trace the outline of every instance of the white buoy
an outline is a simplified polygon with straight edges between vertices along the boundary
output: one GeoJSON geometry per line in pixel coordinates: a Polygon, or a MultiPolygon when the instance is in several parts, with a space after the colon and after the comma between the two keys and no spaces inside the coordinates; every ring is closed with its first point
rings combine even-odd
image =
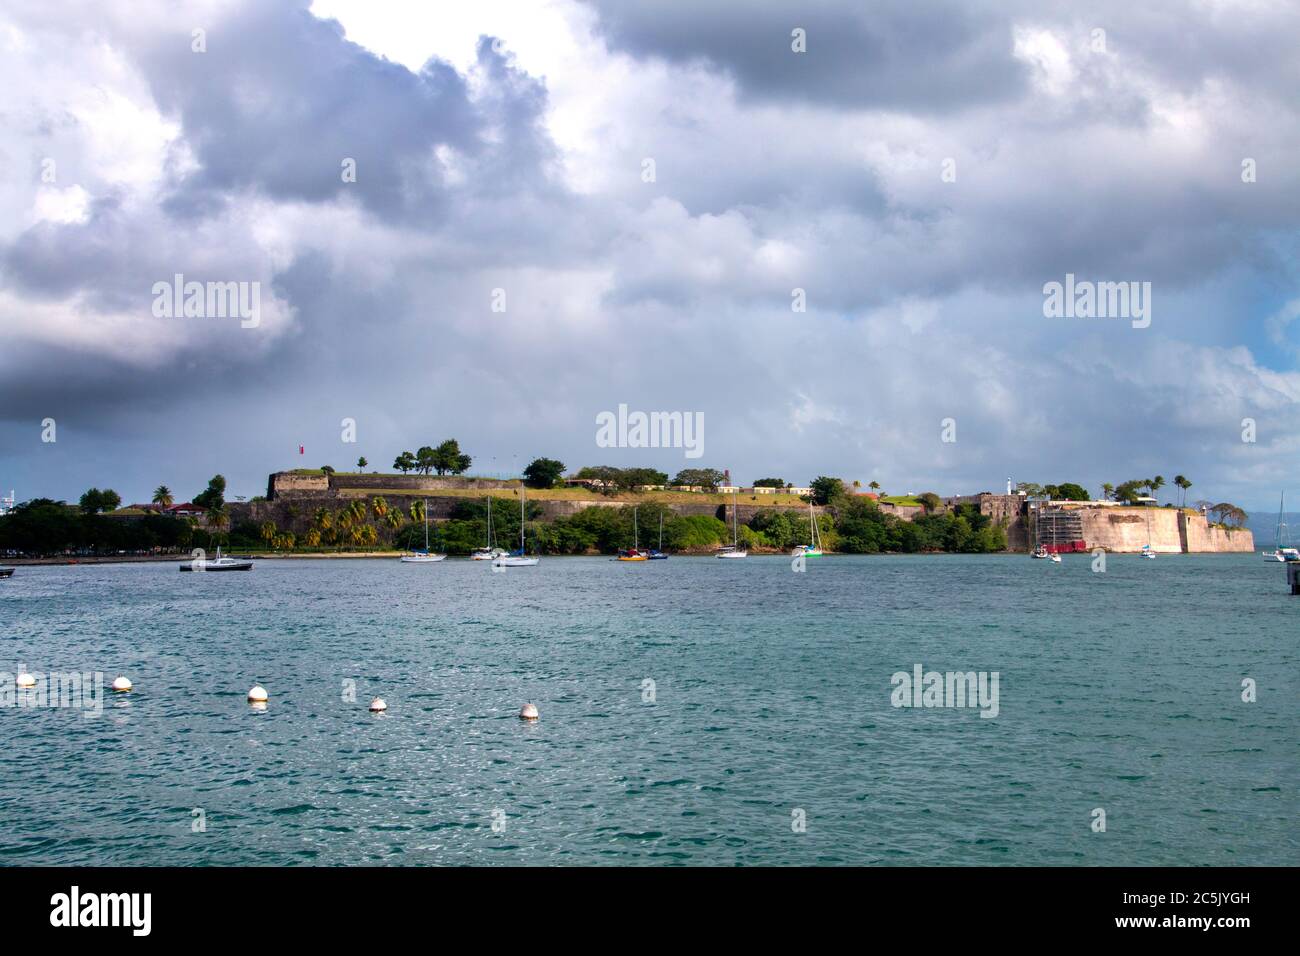
{"type": "Polygon", "coordinates": [[[375,697],[370,704],[369,711],[378,713],[386,711],[388,706],[382,698],[375,697]]]}
{"type": "Polygon", "coordinates": [[[521,720],[536,720],[540,717],[537,707],[531,703],[526,703],[522,708],[519,715],[521,720]]]}
{"type": "Polygon", "coordinates": [[[124,676],[119,676],[112,681],[112,689],[116,692],[128,692],[132,690],[133,686],[131,681],[124,676]]]}
{"type": "Polygon", "coordinates": [[[17,675],[16,680],[17,686],[21,688],[30,688],[36,686],[36,679],[29,673],[24,672],[17,675]]]}
{"type": "Polygon", "coordinates": [[[256,685],[248,691],[248,701],[255,703],[265,703],[268,699],[268,693],[262,686],[256,685]]]}

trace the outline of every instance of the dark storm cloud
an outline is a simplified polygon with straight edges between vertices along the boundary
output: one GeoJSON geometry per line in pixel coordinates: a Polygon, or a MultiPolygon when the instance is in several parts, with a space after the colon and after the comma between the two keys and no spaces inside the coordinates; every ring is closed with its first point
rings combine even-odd
{"type": "Polygon", "coordinates": [[[676,62],[705,61],[735,77],[743,95],[769,99],[801,99],[849,109],[894,109],[938,114],[1015,98],[1026,85],[1025,67],[1012,56],[1012,35],[1005,17],[973,10],[967,2],[920,3],[910,0],[847,4],[825,0],[796,4],[766,0],[756,3],[700,3],[693,0],[667,0],[651,3],[628,3],[617,0],[587,0],[599,11],[600,27],[612,45],[640,56],[658,56],[676,62]],[[793,29],[806,30],[807,53],[792,53],[793,29]]]}
{"type": "Polygon", "coordinates": [[[276,199],[325,201],[347,193],[380,214],[393,215],[415,209],[425,213],[437,209],[446,186],[432,151],[442,145],[471,154],[479,151],[482,120],[470,102],[464,79],[448,64],[432,59],[416,74],[347,41],[336,21],[316,19],[305,4],[250,3],[207,27],[206,53],[192,53],[188,36],[156,35],[134,54],[163,113],[180,117],[184,138],[200,168],[182,178],[168,208],[179,214],[193,214],[220,204],[229,192],[255,188],[276,199]],[[343,160],[356,160],[356,183],[343,182],[343,160]]]}

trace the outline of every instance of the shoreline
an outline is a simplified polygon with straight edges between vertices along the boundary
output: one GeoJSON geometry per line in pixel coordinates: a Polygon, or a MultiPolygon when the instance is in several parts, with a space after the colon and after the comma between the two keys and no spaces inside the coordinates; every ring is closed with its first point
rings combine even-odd
{"type": "MultiPolygon", "coordinates": [[[[150,556],[107,556],[20,558],[0,558],[0,567],[69,566],[150,563],[182,563],[191,560],[191,554],[150,556]]],[[[395,560],[410,552],[396,551],[345,552],[265,553],[241,551],[229,555],[257,561],[362,559],[367,560],[395,560]]],[[[916,556],[939,557],[961,555],[975,555],[983,557],[1013,556],[1028,557],[1029,551],[1009,550],[983,553],[937,551],[857,553],[847,552],[825,552],[823,558],[916,556]]],[[[601,558],[615,561],[615,554],[557,554],[540,556],[548,559],[601,558]]],[[[1232,554],[1251,554],[1255,552],[1231,552],[1209,551],[1183,552],[1156,552],[1162,557],[1232,554]]],[[[793,558],[793,553],[782,551],[755,551],[751,549],[750,558],[793,558]]],[[[714,556],[714,551],[672,553],[671,558],[709,558],[714,556]]],[[[1139,551],[1107,551],[1108,555],[1139,555],[1139,551]]],[[[469,555],[446,555],[452,561],[469,561],[469,555]]],[[[1092,560],[1092,552],[1077,552],[1073,556],[1092,560]]]]}

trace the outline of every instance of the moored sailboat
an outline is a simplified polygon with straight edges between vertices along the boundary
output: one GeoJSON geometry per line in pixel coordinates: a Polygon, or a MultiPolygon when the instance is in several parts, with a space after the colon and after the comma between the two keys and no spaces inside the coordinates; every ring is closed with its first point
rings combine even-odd
{"type": "Polygon", "coordinates": [[[634,546],[630,549],[623,549],[619,551],[616,560],[626,562],[643,562],[648,560],[648,556],[639,550],[639,534],[637,513],[638,509],[634,507],[634,546]]]}
{"type": "Polygon", "coordinates": [[[1275,531],[1275,550],[1262,552],[1261,555],[1266,561],[1283,563],[1291,561],[1300,561],[1300,550],[1289,546],[1289,539],[1288,526],[1284,519],[1284,508],[1285,496],[1283,491],[1280,503],[1278,520],[1275,531]]]}
{"type": "Polygon", "coordinates": [[[489,494],[486,500],[487,517],[486,530],[486,542],[485,547],[475,550],[471,555],[471,560],[482,560],[493,561],[507,553],[502,549],[495,547],[493,543],[492,512],[492,498],[489,494]]]}
{"type": "Polygon", "coordinates": [[[809,504],[810,518],[810,543],[806,545],[797,545],[793,551],[793,555],[807,557],[818,557],[823,555],[818,525],[813,504],[810,500],[809,504]]]}
{"type": "Polygon", "coordinates": [[[733,491],[733,545],[723,547],[716,552],[716,557],[722,559],[735,559],[746,558],[748,554],[747,550],[739,548],[738,539],[738,500],[737,493],[733,491]]]}
{"type": "Polygon", "coordinates": [[[521,482],[520,491],[520,545],[518,550],[499,556],[492,561],[495,567],[517,567],[534,566],[539,563],[540,557],[527,557],[525,546],[525,487],[521,482]]]}
{"type": "Polygon", "coordinates": [[[659,515],[659,539],[658,548],[651,550],[648,556],[648,560],[665,560],[669,557],[667,553],[663,552],[663,514],[659,515]]]}
{"type": "Polygon", "coordinates": [[[415,551],[401,557],[401,563],[430,563],[439,562],[445,559],[445,554],[437,554],[429,552],[429,534],[427,508],[427,500],[424,500],[422,509],[424,521],[424,549],[415,551]]]}

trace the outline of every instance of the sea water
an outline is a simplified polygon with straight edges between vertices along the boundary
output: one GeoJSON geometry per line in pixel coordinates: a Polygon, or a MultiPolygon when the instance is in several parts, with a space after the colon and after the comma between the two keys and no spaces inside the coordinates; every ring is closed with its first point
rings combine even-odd
{"type": "Polygon", "coordinates": [[[1249,555],[1108,556],[1105,573],[1094,573],[1091,555],[1066,556],[1061,566],[1020,556],[824,556],[794,572],[790,558],[753,556],[743,562],[681,557],[630,565],[601,558],[544,558],[538,567],[493,572],[486,561],[258,560],[252,572],[178,574],[174,564],[24,567],[0,586],[0,671],[123,673],[135,683],[131,694],[108,694],[98,717],[70,707],[0,707],[0,863],[12,865],[667,864],[1004,864],[1125,865],[1300,864],[1297,616],[1300,600],[1287,594],[1283,567],[1249,555]],[[894,676],[919,672],[996,675],[997,706],[897,706],[894,676]],[[270,691],[265,711],[245,701],[254,683],[270,691]],[[537,723],[517,719],[524,702],[540,708],[537,723]],[[373,696],[388,701],[385,715],[367,712],[373,696]]]}

